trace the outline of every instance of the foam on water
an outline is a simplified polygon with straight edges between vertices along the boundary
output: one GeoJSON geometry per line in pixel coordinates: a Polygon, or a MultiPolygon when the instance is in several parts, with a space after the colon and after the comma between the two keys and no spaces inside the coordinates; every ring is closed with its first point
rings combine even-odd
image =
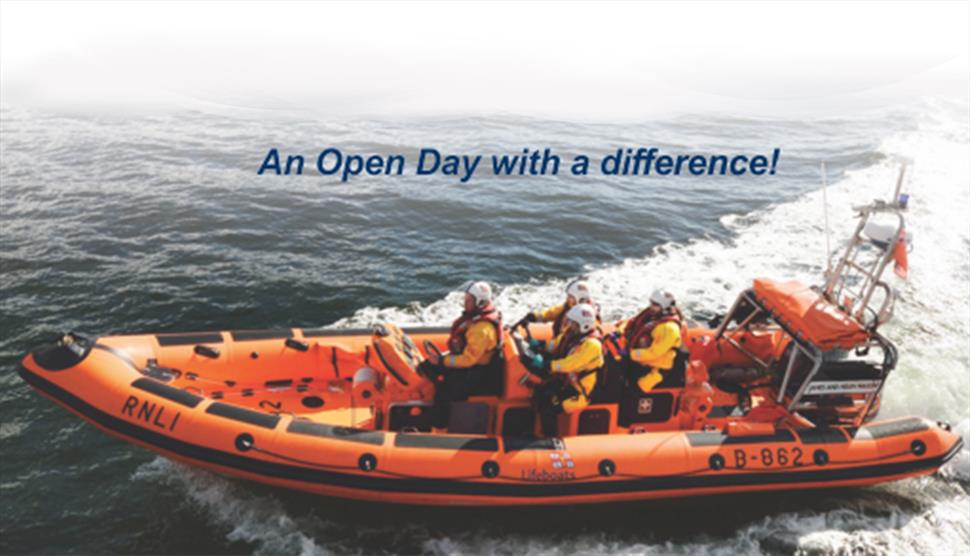
{"type": "Polygon", "coordinates": [[[304,532],[315,527],[299,523],[285,511],[279,501],[271,497],[255,495],[237,487],[230,481],[201,470],[182,465],[158,456],[152,461],[139,467],[133,475],[132,480],[145,480],[154,481],[177,488],[195,508],[202,511],[215,526],[228,530],[224,538],[231,542],[243,542],[253,546],[256,554],[299,554],[303,556],[320,556],[331,553],[304,532]]]}

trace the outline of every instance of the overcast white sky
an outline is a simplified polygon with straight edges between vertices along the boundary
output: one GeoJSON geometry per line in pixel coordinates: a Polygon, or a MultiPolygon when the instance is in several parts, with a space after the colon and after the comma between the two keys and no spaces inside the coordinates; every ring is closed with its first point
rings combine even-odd
{"type": "Polygon", "coordinates": [[[929,96],[967,99],[970,94],[970,2],[930,3],[644,3],[326,3],[4,3],[0,4],[0,95],[4,104],[73,109],[145,109],[242,107],[259,111],[311,112],[322,115],[423,115],[513,113],[574,119],[630,119],[680,112],[725,112],[758,115],[832,115],[929,96]]]}

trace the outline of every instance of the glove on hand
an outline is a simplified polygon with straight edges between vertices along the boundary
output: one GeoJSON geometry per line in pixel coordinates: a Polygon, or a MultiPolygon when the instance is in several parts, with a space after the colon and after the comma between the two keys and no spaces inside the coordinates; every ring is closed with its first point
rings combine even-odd
{"type": "Polygon", "coordinates": [[[544,360],[543,355],[537,354],[533,356],[532,361],[531,361],[533,368],[538,369],[542,369],[544,366],[544,360]]]}
{"type": "Polygon", "coordinates": [[[440,373],[440,368],[429,361],[423,361],[417,366],[416,371],[419,375],[429,380],[434,381],[440,373]]]}
{"type": "Polygon", "coordinates": [[[514,324],[513,329],[521,327],[533,322],[536,322],[536,316],[530,312],[517,322],[514,324]]]}

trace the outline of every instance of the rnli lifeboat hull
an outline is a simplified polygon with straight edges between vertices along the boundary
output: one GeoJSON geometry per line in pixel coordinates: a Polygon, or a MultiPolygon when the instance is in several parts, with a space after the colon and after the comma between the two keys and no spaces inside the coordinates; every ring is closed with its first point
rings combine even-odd
{"type": "MultiPolygon", "coordinates": [[[[39,392],[110,434],[186,464],[258,482],[328,496],[386,503],[477,506],[596,503],[744,492],[862,486],[932,473],[962,449],[962,440],[945,426],[916,416],[872,423],[856,429],[841,427],[818,429],[781,428],[767,434],[741,435],[704,431],[661,431],[638,434],[604,434],[545,439],[482,435],[424,434],[339,426],[316,421],[295,412],[271,411],[289,402],[269,397],[257,404],[243,383],[225,387],[222,396],[214,396],[212,388],[186,388],[144,372],[166,342],[141,336],[101,338],[70,352],[35,351],[21,362],[20,376],[39,392]]],[[[236,356],[256,359],[291,349],[311,351],[321,346],[323,358],[335,358],[336,350],[326,351],[326,346],[343,341],[348,349],[360,346],[361,339],[350,335],[314,340],[294,328],[290,347],[279,348],[279,339],[253,338],[237,345],[236,356]]],[[[271,375],[247,378],[254,384],[275,384],[278,391],[298,391],[301,381],[297,374],[288,380],[271,375]]],[[[334,381],[324,381],[299,393],[304,402],[315,389],[334,389],[334,381]]],[[[189,357],[214,358],[194,351],[189,357]]],[[[228,344],[229,333],[219,333],[228,344]]]]}

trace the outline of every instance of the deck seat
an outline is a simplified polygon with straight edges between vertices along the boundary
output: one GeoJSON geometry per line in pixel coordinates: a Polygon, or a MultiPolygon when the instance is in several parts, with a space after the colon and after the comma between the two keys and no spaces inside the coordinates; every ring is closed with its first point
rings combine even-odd
{"type": "Polygon", "coordinates": [[[496,433],[504,437],[533,437],[536,433],[536,416],[535,412],[529,403],[517,402],[502,402],[497,405],[496,429],[496,433]]]}
{"type": "Polygon", "coordinates": [[[596,404],[588,406],[581,411],[570,414],[561,415],[559,422],[559,436],[573,436],[599,434],[610,434],[616,431],[618,404],[596,404]]]}

